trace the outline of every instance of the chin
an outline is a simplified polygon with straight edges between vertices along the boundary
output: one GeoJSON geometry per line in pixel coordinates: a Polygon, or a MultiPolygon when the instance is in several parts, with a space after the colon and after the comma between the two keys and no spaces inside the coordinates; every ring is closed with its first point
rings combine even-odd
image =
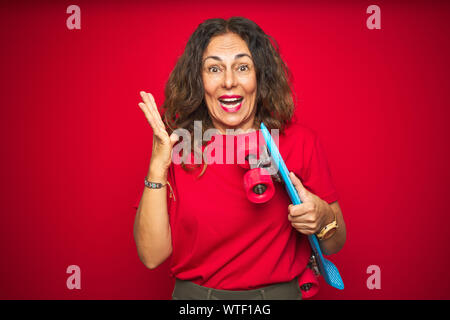
{"type": "Polygon", "coordinates": [[[244,124],[242,119],[241,118],[237,119],[234,117],[232,117],[236,119],[226,119],[222,118],[221,120],[222,124],[228,127],[237,127],[244,124]]]}
{"type": "Polygon", "coordinates": [[[226,129],[230,129],[237,130],[241,128],[241,127],[245,125],[246,124],[242,121],[234,121],[232,122],[222,122],[222,124],[226,129]]]}

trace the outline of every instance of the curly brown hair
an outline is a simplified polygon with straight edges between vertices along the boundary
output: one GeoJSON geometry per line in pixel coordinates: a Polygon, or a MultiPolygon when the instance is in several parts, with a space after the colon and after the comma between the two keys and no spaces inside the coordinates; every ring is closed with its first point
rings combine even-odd
{"type": "MultiPolygon", "coordinates": [[[[280,56],[278,44],[273,38],[265,33],[257,24],[250,20],[242,17],[233,17],[227,20],[216,18],[207,20],[200,24],[191,36],[186,45],[184,52],[178,60],[165,87],[165,101],[162,107],[164,114],[164,121],[170,135],[175,129],[182,128],[188,130],[191,135],[191,144],[193,152],[201,152],[201,145],[196,146],[193,138],[194,126],[194,120],[202,122],[202,135],[207,129],[214,128],[204,99],[205,95],[202,77],[202,58],[205,50],[213,37],[225,34],[230,32],[239,35],[246,43],[251,53],[255,67],[257,83],[256,110],[254,127],[259,127],[262,121],[269,129],[277,129],[283,132],[284,128],[290,121],[294,112],[293,90],[291,88],[291,74],[280,56]]],[[[205,162],[200,177],[207,167],[205,162]]],[[[202,146],[208,141],[201,141],[202,146]]]]}

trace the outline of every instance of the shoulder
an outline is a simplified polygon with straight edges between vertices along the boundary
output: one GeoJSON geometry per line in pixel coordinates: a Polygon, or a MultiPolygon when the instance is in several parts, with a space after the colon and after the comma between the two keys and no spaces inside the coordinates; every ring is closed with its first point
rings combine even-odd
{"type": "Polygon", "coordinates": [[[285,128],[285,130],[279,136],[279,147],[280,153],[284,159],[287,166],[291,168],[295,172],[301,168],[307,166],[316,147],[317,133],[310,128],[298,122],[290,122],[285,128]]]}

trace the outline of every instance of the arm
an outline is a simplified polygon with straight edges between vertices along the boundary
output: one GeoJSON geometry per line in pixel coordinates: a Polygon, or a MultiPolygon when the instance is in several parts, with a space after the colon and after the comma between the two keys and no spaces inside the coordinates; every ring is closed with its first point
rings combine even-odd
{"type": "MultiPolygon", "coordinates": [[[[167,205],[167,185],[160,189],[150,189],[145,186],[137,211],[133,231],[138,253],[140,259],[148,268],[153,269],[165,261],[172,251],[171,231],[169,223],[169,219],[167,205]]],[[[179,137],[174,133],[169,137],[161,118],[154,99],[152,95],[142,91],[141,95],[144,102],[139,104],[153,130],[153,139],[152,154],[147,179],[152,182],[167,183],[167,176],[171,161],[172,149],[179,137]]]]}
{"type": "Polygon", "coordinates": [[[325,201],[326,206],[328,206],[328,218],[324,224],[319,228],[319,231],[325,226],[333,221],[334,221],[334,214],[336,214],[336,218],[338,227],[335,233],[330,239],[324,240],[319,241],[320,246],[322,251],[325,255],[329,255],[334,254],[340,251],[344,245],[346,241],[346,226],[343,217],[341,209],[338,202],[336,201],[328,205],[325,201]]]}
{"type": "MultiPolygon", "coordinates": [[[[167,207],[167,198],[166,193],[167,186],[160,189],[154,189],[144,188],[143,194],[136,214],[133,232],[139,258],[147,268],[154,269],[168,258],[172,251],[171,232],[167,207]]],[[[148,181],[166,183],[167,181],[167,172],[161,172],[161,170],[155,170],[151,168],[147,177],[148,181]]]]}

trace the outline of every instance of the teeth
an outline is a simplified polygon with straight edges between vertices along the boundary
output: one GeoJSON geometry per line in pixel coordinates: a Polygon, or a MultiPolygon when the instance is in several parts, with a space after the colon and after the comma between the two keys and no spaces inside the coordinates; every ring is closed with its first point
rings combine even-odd
{"type": "Polygon", "coordinates": [[[222,104],[222,106],[224,106],[226,108],[233,108],[238,106],[241,102],[240,101],[236,103],[231,105],[232,104],[228,104],[226,105],[222,104]]]}
{"type": "Polygon", "coordinates": [[[242,98],[229,98],[227,99],[221,99],[221,101],[228,102],[234,102],[239,100],[242,98]]]}

